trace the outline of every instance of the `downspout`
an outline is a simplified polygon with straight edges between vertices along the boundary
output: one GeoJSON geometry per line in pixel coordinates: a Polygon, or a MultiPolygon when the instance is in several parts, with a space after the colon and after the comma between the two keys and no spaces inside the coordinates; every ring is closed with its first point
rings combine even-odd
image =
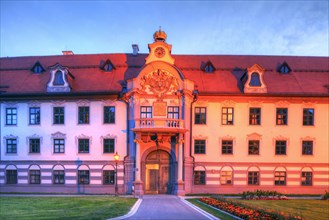
{"type": "Polygon", "coordinates": [[[198,90],[194,89],[192,94],[193,96],[193,100],[190,105],[190,157],[193,158],[193,163],[195,160],[194,156],[192,156],[192,129],[193,131],[192,123],[193,119],[192,116],[193,118],[192,112],[193,114],[193,108],[192,110],[193,105],[198,99],[198,94],[199,94],[198,90]]]}

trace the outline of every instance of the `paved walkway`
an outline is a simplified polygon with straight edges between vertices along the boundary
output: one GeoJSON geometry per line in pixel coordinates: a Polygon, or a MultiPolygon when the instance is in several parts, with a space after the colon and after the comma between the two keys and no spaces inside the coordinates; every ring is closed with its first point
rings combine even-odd
{"type": "Polygon", "coordinates": [[[184,200],[177,196],[171,195],[144,195],[141,203],[136,213],[133,215],[125,219],[129,220],[138,219],[148,219],[152,220],[169,219],[193,220],[202,219],[206,220],[213,219],[211,220],[218,219],[206,213],[204,214],[196,209],[187,204],[184,200]]]}

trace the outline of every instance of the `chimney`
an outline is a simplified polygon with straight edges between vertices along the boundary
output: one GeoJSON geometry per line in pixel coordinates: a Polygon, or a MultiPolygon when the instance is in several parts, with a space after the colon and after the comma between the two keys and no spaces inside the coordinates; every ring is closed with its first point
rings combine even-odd
{"type": "Polygon", "coordinates": [[[136,56],[138,55],[139,48],[137,44],[132,44],[133,51],[133,55],[136,56]]]}
{"type": "Polygon", "coordinates": [[[62,54],[65,55],[74,55],[73,51],[62,51],[62,54]]]}

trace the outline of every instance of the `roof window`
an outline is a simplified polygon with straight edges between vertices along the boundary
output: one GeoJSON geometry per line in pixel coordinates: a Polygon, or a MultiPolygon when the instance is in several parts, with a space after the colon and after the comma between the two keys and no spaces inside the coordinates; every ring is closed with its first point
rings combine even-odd
{"type": "Polygon", "coordinates": [[[282,74],[287,74],[291,72],[292,71],[288,64],[285,62],[279,67],[278,72],[280,72],[282,74]]]}
{"type": "Polygon", "coordinates": [[[32,68],[31,70],[33,73],[37,73],[38,74],[44,72],[45,70],[40,63],[41,62],[36,62],[32,68]]]}
{"type": "Polygon", "coordinates": [[[248,85],[253,86],[261,86],[260,77],[258,73],[254,72],[251,74],[250,84],[248,85]]]}
{"type": "Polygon", "coordinates": [[[248,68],[247,67],[247,72],[242,76],[240,80],[244,83],[244,93],[267,93],[267,88],[264,78],[265,69],[260,66],[261,65],[255,64],[252,67],[248,68]]]}
{"type": "Polygon", "coordinates": [[[58,64],[58,63],[51,67],[49,67],[50,71],[50,77],[49,81],[47,85],[47,92],[70,92],[71,90],[71,88],[68,80],[68,76],[69,76],[73,79],[74,79],[73,75],[69,73],[68,69],[60,64],[58,64]]]}
{"type": "Polygon", "coordinates": [[[109,59],[108,58],[102,66],[101,64],[101,69],[107,72],[111,72],[113,69],[117,69],[115,67],[109,59]]]}
{"type": "Polygon", "coordinates": [[[215,67],[214,66],[211,62],[211,61],[206,62],[208,63],[202,63],[201,66],[201,70],[207,73],[211,73],[215,71],[215,67]]]}

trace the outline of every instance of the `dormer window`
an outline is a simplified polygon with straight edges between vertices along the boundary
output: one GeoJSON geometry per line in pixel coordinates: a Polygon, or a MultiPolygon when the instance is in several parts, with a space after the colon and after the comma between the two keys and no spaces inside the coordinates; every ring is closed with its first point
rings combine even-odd
{"type": "Polygon", "coordinates": [[[73,75],[69,73],[68,69],[60,64],[55,64],[54,66],[50,67],[49,66],[50,72],[50,79],[47,85],[47,92],[70,92],[71,90],[71,88],[68,81],[68,77],[71,77],[69,78],[74,79],[73,75]]]}
{"type": "Polygon", "coordinates": [[[115,70],[115,67],[109,59],[108,58],[102,66],[101,64],[101,69],[107,72],[111,72],[114,68],[115,70]]]}
{"type": "Polygon", "coordinates": [[[285,62],[279,67],[278,72],[280,72],[282,74],[287,74],[291,72],[292,71],[288,64],[285,62]]]}
{"type": "Polygon", "coordinates": [[[260,77],[258,73],[254,72],[251,74],[250,84],[248,85],[253,86],[261,86],[260,77]]]}
{"type": "Polygon", "coordinates": [[[248,70],[247,71],[241,79],[242,83],[244,83],[244,93],[267,93],[267,88],[266,84],[264,80],[265,69],[260,66],[261,65],[255,64],[251,67],[246,69],[248,70]]]}
{"type": "Polygon", "coordinates": [[[210,62],[212,61],[208,61],[207,63],[203,63],[201,66],[201,70],[202,70],[207,73],[211,73],[215,71],[214,65],[210,62]]]}
{"type": "Polygon", "coordinates": [[[53,85],[64,85],[63,74],[61,71],[57,71],[55,74],[55,76],[53,85]]]}
{"type": "Polygon", "coordinates": [[[32,68],[31,71],[38,74],[44,72],[45,70],[39,62],[36,62],[32,68]]]}

